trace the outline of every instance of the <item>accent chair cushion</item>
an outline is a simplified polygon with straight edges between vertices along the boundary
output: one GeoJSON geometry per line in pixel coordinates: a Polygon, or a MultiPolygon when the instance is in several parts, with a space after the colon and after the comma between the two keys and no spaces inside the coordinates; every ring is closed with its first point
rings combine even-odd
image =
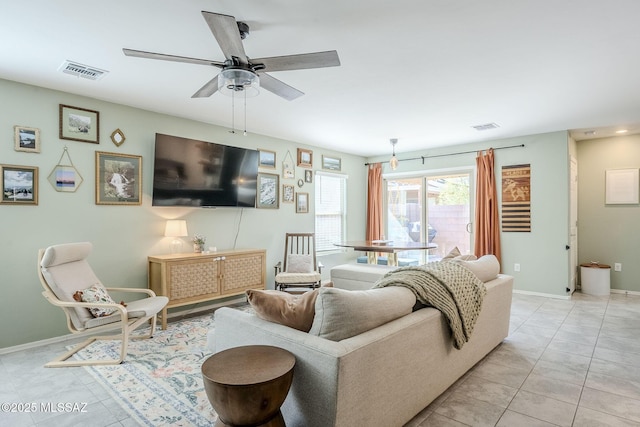
{"type": "Polygon", "coordinates": [[[318,293],[317,289],[299,294],[292,294],[285,292],[274,290],[249,290],[245,291],[249,302],[255,311],[257,316],[268,321],[280,324],[306,332],[310,330],[314,318],[315,310],[315,303],[318,293]]]}
{"type": "Polygon", "coordinates": [[[286,273],[310,273],[314,272],[313,259],[311,255],[289,254],[287,258],[287,262],[286,273]]]}
{"type": "Polygon", "coordinates": [[[315,304],[315,316],[309,333],[324,338],[334,341],[338,341],[355,336],[391,321],[411,313],[416,300],[415,296],[412,291],[407,288],[395,286],[390,287],[351,291],[338,288],[324,287],[318,289],[318,294],[315,304]]]}
{"type": "Polygon", "coordinates": [[[495,255],[485,255],[475,260],[466,261],[464,260],[457,260],[453,262],[458,262],[468,269],[478,277],[481,281],[486,282],[490,281],[496,278],[500,271],[500,264],[495,255]]]}

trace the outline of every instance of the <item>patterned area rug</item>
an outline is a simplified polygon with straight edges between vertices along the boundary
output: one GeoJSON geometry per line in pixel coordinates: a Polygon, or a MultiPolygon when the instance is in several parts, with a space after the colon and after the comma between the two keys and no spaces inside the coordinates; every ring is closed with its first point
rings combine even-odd
{"type": "MultiPolygon", "coordinates": [[[[153,339],[130,340],[125,361],[121,365],[85,367],[99,383],[103,385],[129,414],[142,425],[154,426],[212,426],[217,419],[217,415],[211,406],[205,392],[201,372],[201,365],[211,354],[206,348],[206,335],[214,326],[213,314],[201,316],[169,324],[166,330],[157,329],[153,339]]],[[[119,356],[119,341],[95,342],[75,355],[80,359],[94,359],[107,356],[115,358],[119,356]]]]}

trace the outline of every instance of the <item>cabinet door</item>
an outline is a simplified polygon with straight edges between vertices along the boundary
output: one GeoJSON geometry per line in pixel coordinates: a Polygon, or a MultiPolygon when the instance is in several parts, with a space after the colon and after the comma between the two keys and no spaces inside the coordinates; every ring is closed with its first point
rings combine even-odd
{"type": "Polygon", "coordinates": [[[264,279],[265,273],[264,269],[265,261],[264,253],[260,252],[256,253],[226,256],[223,262],[223,268],[222,293],[227,294],[239,293],[247,289],[260,289],[264,288],[264,279]]]}
{"type": "Polygon", "coordinates": [[[168,296],[172,302],[187,301],[193,299],[202,299],[203,297],[219,295],[220,293],[219,280],[220,270],[220,262],[211,258],[199,260],[172,262],[167,262],[167,278],[168,296]]]}

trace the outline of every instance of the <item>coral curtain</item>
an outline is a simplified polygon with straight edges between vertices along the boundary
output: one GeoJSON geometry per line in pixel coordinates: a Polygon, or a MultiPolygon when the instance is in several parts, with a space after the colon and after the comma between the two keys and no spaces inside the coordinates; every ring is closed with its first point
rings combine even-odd
{"type": "Polygon", "coordinates": [[[368,170],[368,184],[367,207],[366,240],[376,240],[381,239],[383,234],[382,213],[383,206],[382,195],[382,167],[381,163],[377,163],[373,164],[370,164],[368,170]]]}
{"type": "Polygon", "coordinates": [[[475,233],[475,240],[474,251],[475,255],[479,257],[483,255],[494,254],[500,262],[501,258],[500,231],[499,226],[498,203],[494,165],[494,150],[489,148],[484,155],[482,151],[477,153],[476,162],[477,169],[476,186],[475,233]]]}

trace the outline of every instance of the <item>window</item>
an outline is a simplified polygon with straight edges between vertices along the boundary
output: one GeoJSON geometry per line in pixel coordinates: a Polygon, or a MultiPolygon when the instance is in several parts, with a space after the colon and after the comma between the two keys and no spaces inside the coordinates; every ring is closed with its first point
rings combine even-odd
{"type": "Polygon", "coordinates": [[[338,243],[345,240],[346,234],[346,188],[347,176],[345,175],[317,171],[315,179],[315,219],[316,249],[318,252],[323,251],[336,250],[334,243],[338,243]]]}

